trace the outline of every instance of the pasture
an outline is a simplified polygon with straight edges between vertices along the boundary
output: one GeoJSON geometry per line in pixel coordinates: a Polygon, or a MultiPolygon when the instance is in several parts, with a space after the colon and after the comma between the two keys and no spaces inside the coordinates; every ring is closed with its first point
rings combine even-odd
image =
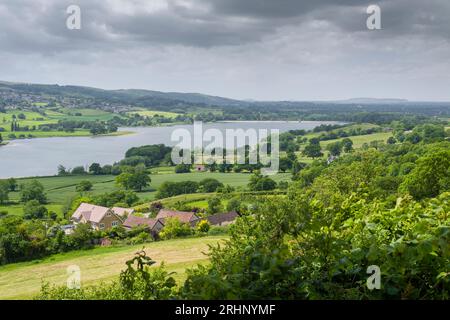
{"type": "Polygon", "coordinates": [[[143,110],[131,111],[126,114],[128,114],[132,115],[137,114],[144,117],[150,117],[161,116],[167,118],[174,118],[181,114],[172,112],[158,111],[149,110],[145,109],[141,109],[143,110]]]}
{"type": "Polygon", "coordinates": [[[145,244],[126,246],[97,247],[93,249],[76,251],[55,255],[39,260],[0,266],[0,300],[9,299],[30,299],[39,293],[43,281],[52,285],[65,285],[67,280],[67,267],[74,265],[80,267],[82,286],[105,282],[118,279],[119,272],[125,268],[125,262],[133,257],[135,253],[144,247],[147,254],[159,265],[163,262],[169,272],[175,272],[174,277],[179,283],[185,279],[185,269],[200,264],[204,264],[209,261],[205,254],[208,250],[208,245],[213,245],[227,238],[223,236],[206,236],[208,237],[190,238],[153,242],[145,244]]]}
{"type": "MultiPolygon", "coordinates": [[[[48,201],[47,208],[61,216],[63,207],[69,203],[73,198],[79,194],[76,190],[76,186],[83,180],[89,180],[93,185],[92,191],[83,193],[86,195],[96,195],[111,192],[120,189],[115,182],[115,176],[111,175],[79,175],[75,176],[63,176],[41,177],[34,178],[44,186],[48,201]]],[[[174,173],[166,168],[162,168],[163,173],[150,175],[152,181],[149,188],[143,192],[138,193],[139,198],[144,202],[148,202],[154,200],[156,191],[161,184],[167,181],[179,182],[188,180],[198,182],[207,178],[213,178],[230,185],[234,187],[244,187],[248,184],[251,174],[245,173],[226,173],[196,172],[180,174],[174,173]]],[[[10,200],[9,204],[0,205],[0,211],[6,211],[10,214],[14,214],[19,215],[23,213],[23,204],[19,203],[20,197],[20,192],[11,192],[9,195],[10,200]]],[[[290,179],[290,173],[278,174],[272,177],[277,182],[290,179]]],[[[29,183],[33,178],[17,179],[19,185],[29,183]]]]}
{"type": "Polygon", "coordinates": [[[69,132],[53,130],[45,131],[39,129],[39,126],[43,126],[57,123],[61,120],[82,121],[107,121],[117,116],[121,117],[113,113],[95,109],[80,109],[58,108],[52,108],[50,109],[44,109],[40,112],[21,110],[7,110],[6,113],[0,113],[0,127],[3,131],[3,140],[10,140],[9,134],[13,133],[16,137],[32,135],[34,137],[50,137],[83,136],[87,136],[91,135],[89,130],[78,129],[73,132],[69,132]],[[11,131],[11,125],[14,119],[19,126],[19,130],[11,131]],[[20,128],[25,128],[26,126],[30,130],[20,130],[20,128]]]}
{"type": "MultiPolygon", "coordinates": [[[[392,136],[392,132],[379,132],[381,133],[376,133],[365,135],[355,136],[349,137],[353,142],[353,149],[357,149],[361,148],[366,142],[368,144],[373,141],[381,141],[386,142],[388,138],[392,136]]],[[[338,139],[325,141],[321,141],[320,145],[321,143],[322,148],[326,148],[327,145],[338,141],[340,141],[344,138],[342,138],[338,139]]]]}

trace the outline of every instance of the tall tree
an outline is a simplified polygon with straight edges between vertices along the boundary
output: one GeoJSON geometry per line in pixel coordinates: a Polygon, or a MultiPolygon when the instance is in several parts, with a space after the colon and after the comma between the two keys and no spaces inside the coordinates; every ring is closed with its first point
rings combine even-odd
{"type": "Polygon", "coordinates": [[[314,139],[310,139],[309,143],[304,149],[302,152],[305,156],[313,158],[322,157],[323,155],[323,153],[321,151],[320,141],[316,138],[312,138],[314,139]]]}
{"type": "Polygon", "coordinates": [[[334,156],[338,156],[341,154],[343,146],[341,142],[339,141],[332,143],[327,145],[327,149],[333,157],[334,156]]]}
{"type": "Polygon", "coordinates": [[[437,196],[442,192],[450,189],[450,150],[442,150],[425,156],[417,160],[417,165],[404,181],[402,185],[402,189],[410,193],[414,198],[419,199],[437,196]]]}
{"type": "Polygon", "coordinates": [[[10,190],[9,185],[7,182],[8,181],[1,180],[0,183],[0,204],[3,204],[4,202],[9,200],[9,194],[10,190]]]}
{"type": "Polygon", "coordinates": [[[23,202],[27,202],[31,200],[37,200],[40,204],[46,203],[47,199],[45,194],[43,185],[38,181],[34,179],[29,183],[21,186],[21,201],[23,202]]]}

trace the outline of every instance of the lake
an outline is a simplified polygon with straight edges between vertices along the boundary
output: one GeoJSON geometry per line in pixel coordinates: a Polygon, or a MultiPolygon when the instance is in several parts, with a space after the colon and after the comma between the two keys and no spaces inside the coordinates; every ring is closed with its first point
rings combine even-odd
{"type": "MultiPolygon", "coordinates": [[[[171,146],[176,145],[171,140],[171,134],[175,129],[184,128],[192,132],[193,125],[176,125],[178,126],[120,128],[119,131],[133,131],[133,134],[118,136],[84,137],[61,137],[14,140],[5,146],[0,146],[0,178],[16,177],[47,176],[56,174],[58,165],[62,165],[69,169],[79,165],[87,166],[95,162],[102,164],[111,164],[124,158],[125,152],[132,147],[155,144],[165,144],[171,146]]],[[[282,132],[298,129],[310,130],[321,124],[334,124],[338,122],[325,121],[282,122],[278,121],[240,121],[238,122],[224,122],[203,124],[203,131],[213,128],[223,132],[227,129],[237,129],[241,128],[245,130],[252,128],[257,130],[262,129],[278,129],[282,132]]]]}

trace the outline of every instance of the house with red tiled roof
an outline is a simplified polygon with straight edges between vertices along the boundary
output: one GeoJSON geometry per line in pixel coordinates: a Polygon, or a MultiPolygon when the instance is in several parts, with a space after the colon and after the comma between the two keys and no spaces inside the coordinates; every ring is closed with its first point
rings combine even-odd
{"type": "Polygon", "coordinates": [[[90,224],[94,230],[106,230],[116,226],[122,225],[123,221],[127,218],[128,215],[133,213],[135,211],[130,208],[122,208],[118,207],[110,208],[104,207],[86,203],[81,203],[80,205],[71,216],[71,219],[75,224],[82,223],[90,224]]]}
{"type": "Polygon", "coordinates": [[[123,227],[128,231],[132,229],[133,228],[141,226],[145,227],[154,237],[159,233],[164,226],[163,220],[134,216],[136,215],[129,215],[125,221],[123,223],[123,227]]]}
{"type": "Polygon", "coordinates": [[[130,215],[134,213],[134,209],[130,208],[112,207],[112,211],[122,217],[127,217],[125,216],[130,215]]]}
{"type": "Polygon", "coordinates": [[[199,220],[199,218],[195,212],[190,212],[174,211],[165,209],[161,209],[158,214],[157,213],[156,219],[161,219],[164,223],[164,219],[171,218],[176,218],[180,220],[180,222],[189,224],[195,221],[199,220]]]}

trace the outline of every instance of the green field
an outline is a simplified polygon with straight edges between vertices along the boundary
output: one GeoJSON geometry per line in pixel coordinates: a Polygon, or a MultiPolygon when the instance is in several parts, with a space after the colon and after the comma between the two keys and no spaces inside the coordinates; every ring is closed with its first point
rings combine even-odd
{"type": "Polygon", "coordinates": [[[53,119],[75,120],[82,121],[93,121],[97,120],[102,121],[106,121],[110,120],[116,116],[120,117],[119,115],[109,112],[97,109],[81,109],[59,108],[54,111],[50,110],[45,110],[48,116],[53,119]]]}
{"type": "Polygon", "coordinates": [[[55,255],[36,261],[12,264],[0,267],[0,299],[30,299],[39,292],[43,281],[57,285],[65,285],[67,278],[66,267],[75,265],[80,267],[82,285],[104,282],[117,279],[120,271],[124,269],[126,261],[133,257],[134,253],[145,247],[146,254],[159,264],[164,261],[168,271],[175,272],[174,278],[181,282],[185,276],[185,269],[200,263],[207,263],[207,257],[204,253],[208,251],[208,244],[214,244],[227,238],[223,236],[207,236],[209,237],[179,239],[155,242],[142,245],[114,247],[99,247],[94,249],[77,251],[55,255]]]}
{"type": "MultiPolygon", "coordinates": [[[[115,182],[115,176],[109,175],[103,176],[83,175],[81,176],[61,176],[35,178],[44,186],[49,203],[46,207],[60,215],[62,214],[62,209],[65,204],[78,194],[75,189],[78,183],[83,180],[90,180],[93,184],[93,190],[87,194],[97,195],[102,193],[111,192],[119,189],[115,182]]],[[[189,180],[198,182],[206,178],[215,178],[223,183],[236,187],[243,187],[247,185],[250,178],[251,174],[241,173],[226,173],[195,172],[191,173],[179,174],[172,173],[150,174],[152,181],[149,189],[137,194],[142,201],[150,201],[154,199],[158,187],[165,181],[172,181],[176,182],[189,180]]],[[[11,204],[0,206],[0,211],[6,211],[10,214],[20,215],[23,211],[23,204],[19,203],[20,196],[19,192],[13,192],[9,194],[11,204]]],[[[291,175],[288,173],[283,174],[278,174],[272,177],[276,181],[289,180],[291,175]]],[[[32,178],[18,179],[18,184],[28,183],[32,178]]],[[[163,168],[164,172],[170,172],[167,168],[163,168]]]]}
{"type": "MultiPolygon", "coordinates": [[[[74,132],[33,130],[27,131],[22,130],[11,132],[11,124],[13,120],[13,116],[15,116],[17,122],[21,128],[27,126],[31,129],[33,126],[37,128],[42,125],[50,124],[54,124],[61,120],[86,121],[107,121],[118,115],[105,111],[94,109],[80,109],[58,108],[53,108],[51,109],[44,109],[42,114],[34,111],[16,110],[9,110],[5,113],[0,113],[0,127],[4,130],[2,135],[4,140],[9,140],[9,134],[13,133],[17,138],[21,135],[27,136],[30,134],[34,137],[53,137],[57,136],[61,137],[68,136],[91,136],[89,130],[75,130],[74,132]],[[17,117],[21,114],[25,115],[25,119],[20,119],[17,117]]],[[[34,105],[40,105],[38,103],[34,105]]]]}
{"type": "MultiPolygon", "coordinates": [[[[388,138],[392,136],[392,132],[380,132],[376,133],[364,135],[354,136],[347,137],[353,141],[353,149],[360,149],[366,143],[368,144],[373,141],[381,141],[386,142],[388,138]]],[[[348,131],[351,129],[358,129],[356,128],[366,129],[380,127],[372,124],[356,124],[343,128],[344,131],[348,131]]],[[[321,148],[324,154],[324,158],[326,158],[328,154],[328,151],[326,151],[326,146],[332,143],[343,140],[345,138],[340,138],[338,139],[328,140],[324,141],[320,141],[321,148]]],[[[309,163],[313,162],[313,159],[304,156],[300,150],[296,154],[299,161],[305,163],[309,163]]],[[[319,136],[324,132],[320,132],[316,133],[309,133],[304,136],[309,139],[314,138],[319,136]]],[[[280,152],[280,156],[286,156],[286,152],[280,152]]],[[[305,143],[300,144],[302,150],[306,144],[305,143]]]]}
{"type": "MultiPolygon", "coordinates": [[[[392,132],[379,132],[381,133],[377,133],[366,135],[355,136],[349,137],[353,142],[353,148],[357,149],[362,147],[364,143],[369,143],[373,141],[381,141],[386,142],[388,138],[392,136],[392,132]]],[[[339,139],[325,141],[321,141],[321,146],[324,148],[329,144],[339,141],[341,141],[343,138],[339,139]]]]}
{"type": "MultiPolygon", "coordinates": [[[[195,194],[190,194],[180,195],[172,197],[159,200],[165,208],[176,208],[177,205],[182,204],[190,207],[191,208],[208,209],[208,201],[210,198],[217,197],[217,193],[197,193],[195,194]]],[[[286,196],[283,194],[277,194],[269,195],[268,196],[266,192],[262,192],[262,195],[258,195],[253,192],[236,192],[230,193],[225,197],[219,197],[221,201],[222,207],[225,208],[231,198],[241,198],[242,203],[248,202],[244,199],[250,199],[248,205],[256,201],[257,197],[272,198],[276,201],[277,198],[286,196]]],[[[141,212],[145,212],[148,211],[149,203],[146,203],[135,207],[135,209],[141,212]]]]}
{"type": "Polygon", "coordinates": [[[141,110],[135,111],[131,111],[126,114],[128,114],[132,115],[137,114],[144,117],[153,117],[156,115],[161,116],[167,118],[174,118],[178,116],[180,114],[172,112],[156,111],[143,109],[141,110]]]}
{"type": "MultiPolygon", "coordinates": [[[[345,132],[349,132],[354,129],[355,130],[360,129],[364,130],[381,127],[379,125],[368,123],[360,123],[362,124],[357,124],[345,125],[347,126],[331,131],[336,131],[341,130],[345,132]]],[[[320,132],[309,132],[303,136],[309,139],[317,137],[326,132],[322,131],[320,132]]]]}

